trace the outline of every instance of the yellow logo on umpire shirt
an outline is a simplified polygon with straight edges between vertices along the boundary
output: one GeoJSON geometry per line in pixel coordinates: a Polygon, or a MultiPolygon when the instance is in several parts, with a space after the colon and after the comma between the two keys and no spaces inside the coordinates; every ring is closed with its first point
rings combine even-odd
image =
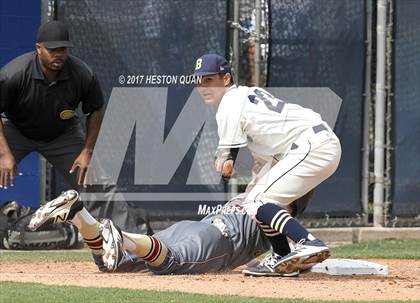
{"type": "Polygon", "coordinates": [[[60,118],[63,120],[67,120],[73,118],[76,114],[77,113],[73,110],[63,110],[60,114],[60,118]]]}

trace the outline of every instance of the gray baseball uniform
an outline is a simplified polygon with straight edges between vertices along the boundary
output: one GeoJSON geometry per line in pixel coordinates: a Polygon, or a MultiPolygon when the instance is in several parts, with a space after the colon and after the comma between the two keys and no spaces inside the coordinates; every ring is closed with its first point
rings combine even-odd
{"type": "MultiPolygon", "coordinates": [[[[181,221],[154,235],[168,247],[168,258],[166,262],[158,267],[149,267],[149,270],[157,274],[197,274],[227,270],[235,268],[248,262],[254,258],[270,249],[270,244],[256,223],[245,213],[226,207],[218,214],[211,214],[207,216],[200,221],[181,221]]],[[[119,266],[124,267],[124,271],[133,271],[126,263],[119,266]]],[[[133,268],[140,258],[134,257],[131,263],[133,268]]]]}

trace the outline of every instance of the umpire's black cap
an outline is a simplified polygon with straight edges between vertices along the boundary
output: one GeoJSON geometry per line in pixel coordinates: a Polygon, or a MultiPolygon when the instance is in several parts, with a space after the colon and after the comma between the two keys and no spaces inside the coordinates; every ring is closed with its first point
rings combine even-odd
{"type": "Polygon", "coordinates": [[[49,49],[59,48],[64,47],[72,47],[73,45],[70,40],[68,31],[66,27],[62,22],[53,20],[55,21],[50,21],[41,25],[38,31],[37,42],[41,42],[44,43],[45,47],[49,49]]]}
{"type": "Polygon", "coordinates": [[[229,64],[225,58],[217,54],[206,54],[197,59],[194,73],[193,76],[204,76],[216,74],[222,74],[231,73],[231,68],[229,64]]]}

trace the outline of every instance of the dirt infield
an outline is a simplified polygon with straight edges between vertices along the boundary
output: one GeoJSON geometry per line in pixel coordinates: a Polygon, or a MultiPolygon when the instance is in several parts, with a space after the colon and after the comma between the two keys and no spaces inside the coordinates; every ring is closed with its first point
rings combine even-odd
{"type": "Polygon", "coordinates": [[[98,273],[95,264],[88,262],[5,262],[0,264],[0,281],[34,282],[52,285],[70,285],[90,287],[111,287],[137,289],[177,291],[215,295],[232,295],[282,298],[295,298],[333,300],[420,300],[420,260],[386,260],[376,259],[370,261],[386,264],[390,267],[390,274],[386,276],[345,276],[335,277],[322,274],[308,273],[302,274],[297,278],[259,278],[245,277],[241,274],[239,269],[228,273],[187,276],[158,276],[147,273],[140,273],[106,274],[98,273]]]}

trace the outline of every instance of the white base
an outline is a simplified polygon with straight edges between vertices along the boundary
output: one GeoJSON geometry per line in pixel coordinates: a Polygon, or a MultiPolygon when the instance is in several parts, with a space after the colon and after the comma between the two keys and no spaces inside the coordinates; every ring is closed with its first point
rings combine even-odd
{"type": "Polygon", "coordinates": [[[312,272],[329,274],[330,275],[388,275],[388,266],[363,260],[343,259],[328,259],[320,263],[313,266],[310,271],[312,272]]]}

